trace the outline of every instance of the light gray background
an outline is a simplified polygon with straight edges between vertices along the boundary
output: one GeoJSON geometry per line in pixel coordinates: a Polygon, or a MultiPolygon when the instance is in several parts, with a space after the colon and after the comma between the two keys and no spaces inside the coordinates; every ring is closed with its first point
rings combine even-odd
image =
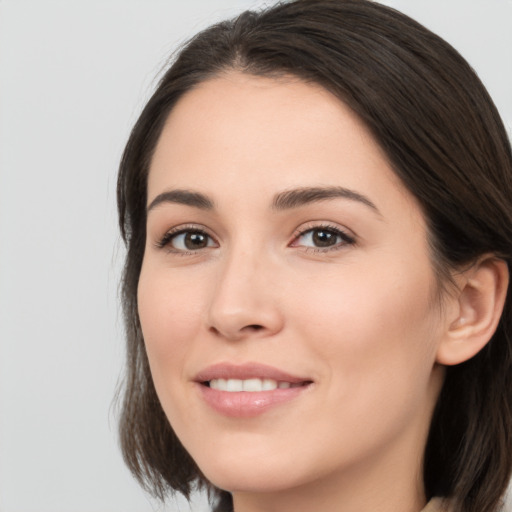
{"type": "MultiPolygon", "coordinates": [[[[207,24],[264,2],[244,0],[52,0],[0,0],[0,512],[147,512],[161,509],[141,492],[123,466],[116,444],[115,423],[111,402],[123,362],[122,330],[116,292],[123,251],[116,229],[115,206],[115,174],[122,148],[130,129],[155,82],[154,78],[175,46],[207,24]]],[[[469,60],[486,84],[510,130],[512,126],[512,0],[390,0],[385,2],[406,12],[446,38],[469,60]]],[[[189,510],[181,501],[169,504],[167,510],[189,510]]],[[[193,505],[194,512],[206,510],[202,501],[193,505]]]]}

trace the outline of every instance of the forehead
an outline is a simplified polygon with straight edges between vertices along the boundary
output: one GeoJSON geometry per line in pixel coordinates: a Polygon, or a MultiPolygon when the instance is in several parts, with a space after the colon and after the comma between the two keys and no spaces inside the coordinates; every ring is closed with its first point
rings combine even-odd
{"type": "Polygon", "coordinates": [[[151,163],[148,187],[148,201],[165,188],[191,188],[215,194],[240,192],[246,195],[251,191],[272,194],[279,190],[308,186],[346,186],[365,189],[366,193],[382,193],[383,186],[388,189],[388,198],[382,197],[381,202],[394,201],[397,194],[415,203],[393,171],[386,156],[364,124],[352,110],[332,94],[320,86],[292,77],[273,79],[232,72],[201,83],[182,97],[171,112],[165,124],[151,163]]]}

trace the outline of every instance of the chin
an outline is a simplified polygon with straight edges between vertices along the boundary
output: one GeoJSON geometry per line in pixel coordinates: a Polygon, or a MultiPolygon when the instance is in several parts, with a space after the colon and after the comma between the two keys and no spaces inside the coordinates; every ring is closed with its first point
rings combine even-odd
{"type": "Polygon", "coordinates": [[[294,480],[281,474],[277,475],[270,471],[247,471],[243,474],[227,471],[223,467],[223,470],[213,472],[212,474],[205,474],[208,480],[217,488],[234,493],[269,493],[278,492],[295,487],[301,483],[294,480]]]}
{"type": "Polygon", "coordinates": [[[297,464],[285,464],[266,460],[264,464],[259,460],[239,455],[236,461],[230,461],[218,456],[216,462],[199,465],[206,479],[216,487],[225,491],[234,492],[272,493],[295,487],[304,483],[308,479],[297,472],[297,464]]]}

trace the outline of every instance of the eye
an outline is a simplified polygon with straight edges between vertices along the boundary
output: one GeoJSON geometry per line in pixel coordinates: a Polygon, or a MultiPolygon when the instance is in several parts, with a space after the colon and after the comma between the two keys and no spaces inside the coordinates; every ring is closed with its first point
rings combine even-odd
{"type": "Polygon", "coordinates": [[[301,231],[296,237],[291,245],[295,247],[303,247],[322,250],[336,249],[346,245],[351,245],[355,243],[355,239],[341,230],[330,226],[319,226],[301,231]]]}
{"type": "Polygon", "coordinates": [[[199,250],[218,246],[209,234],[199,229],[181,229],[177,231],[171,231],[165,234],[161,241],[157,245],[162,248],[167,247],[172,252],[179,252],[188,253],[199,250]]]}

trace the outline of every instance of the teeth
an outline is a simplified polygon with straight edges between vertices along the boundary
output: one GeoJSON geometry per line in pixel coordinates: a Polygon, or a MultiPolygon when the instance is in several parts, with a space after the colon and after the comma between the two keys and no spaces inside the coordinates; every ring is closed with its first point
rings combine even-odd
{"type": "Polygon", "coordinates": [[[285,389],[296,386],[288,382],[278,382],[272,379],[266,379],[252,378],[247,380],[235,379],[213,379],[208,383],[212,389],[231,392],[254,392],[269,391],[277,389],[285,389]]]}
{"type": "Polygon", "coordinates": [[[238,392],[243,391],[243,381],[238,379],[228,379],[226,382],[226,391],[233,392],[238,392]]]}
{"type": "Polygon", "coordinates": [[[262,389],[263,391],[272,390],[276,389],[278,387],[278,383],[274,380],[270,379],[264,379],[260,381],[260,379],[253,379],[261,382],[262,382],[262,389]]]}

